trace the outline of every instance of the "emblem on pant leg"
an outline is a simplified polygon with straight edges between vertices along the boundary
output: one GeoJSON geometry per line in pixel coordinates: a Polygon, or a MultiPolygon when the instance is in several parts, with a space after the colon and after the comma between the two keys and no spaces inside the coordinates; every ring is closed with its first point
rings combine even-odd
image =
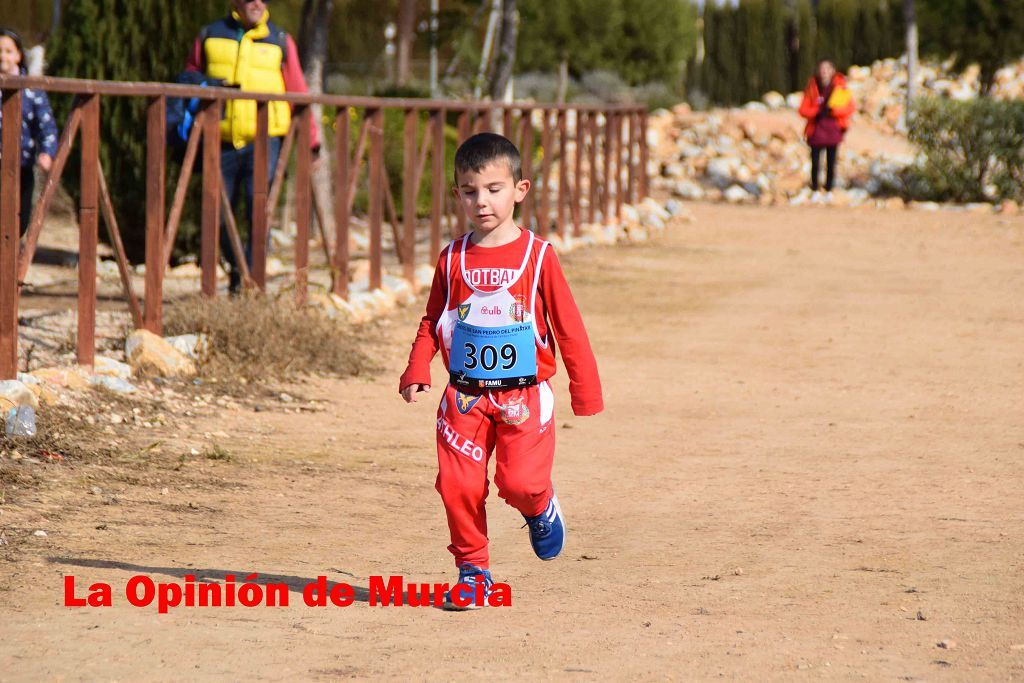
{"type": "Polygon", "coordinates": [[[524,398],[514,398],[501,408],[502,421],[510,425],[519,425],[529,419],[530,413],[524,398]]]}
{"type": "Polygon", "coordinates": [[[470,412],[479,399],[481,397],[469,395],[458,391],[456,393],[456,402],[458,411],[462,414],[466,414],[470,412]]]}

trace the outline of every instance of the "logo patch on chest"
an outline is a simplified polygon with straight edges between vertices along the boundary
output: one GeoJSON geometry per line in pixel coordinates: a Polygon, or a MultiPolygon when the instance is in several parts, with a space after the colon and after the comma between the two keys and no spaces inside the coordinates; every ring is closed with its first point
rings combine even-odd
{"type": "Polygon", "coordinates": [[[526,322],[528,315],[526,309],[526,303],[525,296],[521,294],[514,295],[514,300],[509,309],[508,313],[511,320],[515,322],[526,322]]]}
{"type": "Polygon", "coordinates": [[[457,308],[457,313],[460,321],[464,321],[468,315],[471,309],[472,303],[466,303],[464,304],[459,304],[457,308]]]}

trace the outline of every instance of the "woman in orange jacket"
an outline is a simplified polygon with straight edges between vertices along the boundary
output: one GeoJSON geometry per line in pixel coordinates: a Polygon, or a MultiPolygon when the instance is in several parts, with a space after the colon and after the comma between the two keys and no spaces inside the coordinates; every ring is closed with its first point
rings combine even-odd
{"type": "Polygon", "coordinates": [[[818,64],[814,75],[808,81],[798,113],[807,120],[805,134],[811,149],[811,187],[815,201],[819,201],[822,197],[819,191],[820,160],[822,149],[826,154],[825,201],[831,200],[831,191],[834,185],[837,147],[841,143],[855,109],[855,105],[843,74],[837,72],[833,63],[827,59],[823,59],[818,64]]]}

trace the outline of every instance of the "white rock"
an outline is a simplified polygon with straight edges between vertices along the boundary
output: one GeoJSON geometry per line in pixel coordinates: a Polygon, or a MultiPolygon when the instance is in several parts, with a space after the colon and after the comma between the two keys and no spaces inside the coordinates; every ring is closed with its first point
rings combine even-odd
{"type": "Polygon", "coordinates": [[[666,227],[665,222],[660,216],[652,213],[653,214],[646,214],[642,217],[641,224],[645,227],[658,231],[663,231],[666,227]]]}
{"type": "Polygon", "coordinates": [[[674,199],[669,199],[666,203],[665,208],[667,212],[672,218],[680,215],[687,211],[687,210],[684,204],[678,200],[674,199]]]}
{"type": "Polygon", "coordinates": [[[415,302],[416,296],[412,286],[408,281],[402,278],[387,274],[382,276],[382,288],[388,291],[399,305],[405,306],[415,302]]]}
{"type": "Polygon", "coordinates": [[[132,374],[132,369],[130,365],[104,356],[96,356],[94,362],[94,367],[93,371],[94,375],[113,377],[124,379],[130,378],[132,374]]]}
{"type": "Polygon", "coordinates": [[[705,193],[702,187],[697,183],[691,180],[680,180],[672,185],[672,192],[677,196],[691,200],[698,200],[703,198],[705,193]]]}
{"type": "Polygon", "coordinates": [[[769,109],[776,110],[784,108],[786,105],[786,98],[780,93],[776,91],[770,91],[764,95],[762,99],[764,103],[769,109]]]}
{"type": "Polygon", "coordinates": [[[199,360],[201,354],[206,351],[208,342],[206,335],[199,333],[194,333],[170,337],[166,337],[165,340],[181,353],[187,357],[194,360],[199,360]]]}
{"type": "Polygon", "coordinates": [[[275,277],[287,274],[291,271],[289,269],[279,258],[273,257],[268,257],[266,263],[266,277],[275,277]]]}
{"type": "Polygon", "coordinates": [[[735,204],[750,201],[754,199],[754,197],[742,187],[738,185],[733,185],[726,189],[723,195],[727,202],[735,204]]]}
{"type": "Polygon", "coordinates": [[[271,241],[274,246],[280,248],[289,248],[294,246],[294,238],[285,231],[277,229],[271,229],[270,232],[271,241]]]}
{"type": "Polygon", "coordinates": [[[648,197],[643,200],[639,206],[641,213],[650,213],[659,217],[663,220],[668,220],[671,216],[664,206],[652,197],[648,197]]]}
{"type": "Polygon", "coordinates": [[[623,204],[622,209],[622,217],[625,222],[630,223],[636,223],[640,221],[640,215],[638,210],[634,206],[627,204],[623,204]]]}
{"type": "Polygon", "coordinates": [[[114,392],[128,394],[137,392],[137,387],[129,382],[124,378],[106,375],[92,375],[90,379],[91,384],[103,387],[114,392]]]}
{"type": "Polygon", "coordinates": [[[762,102],[754,101],[746,103],[742,108],[749,111],[768,111],[768,106],[762,102]]]}
{"type": "Polygon", "coordinates": [[[703,148],[691,143],[681,143],[677,148],[678,154],[680,159],[688,159],[700,156],[703,152],[703,148]]]}
{"type": "Polygon", "coordinates": [[[739,157],[733,156],[719,156],[708,161],[705,173],[714,184],[722,189],[731,184],[734,175],[742,165],[742,161],[739,157]]]}
{"type": "Polygon", "coordinates": [[[195,376],[198,371],[193,361],[178,350],[164,339],[146,330],[136,330],[126,340],[126,355],[135,375],[142,376],[177,377],[185,378],[195,376]]]}
{"type": "Polygon", "coordinates": [[[99,278],[103,279],[114,280],[120,278],[120,272],[117,264],[115,261],[107,260],[98,260],[96,271],[99,278]]]}
{"type": "Polygon", "coordinates": [[[435,266],[426,264],[420,264],[415,271],[415,278],[417,287],[425,289],[431,287],[435,271],[435,266]]]}

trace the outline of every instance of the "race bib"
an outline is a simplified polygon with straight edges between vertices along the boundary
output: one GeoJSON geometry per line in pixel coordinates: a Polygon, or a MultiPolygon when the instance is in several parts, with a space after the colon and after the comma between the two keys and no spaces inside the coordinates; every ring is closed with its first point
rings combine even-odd
{"type": "Polygon", "coordinates": [[[519,323],[502,327],[480,327],[457,320],[454,327],[449,362],[451,383],[456,386],[479,388],[507,388],[528,386],[536,384],[537,367],[534,331],[532,323],[519,323]]]}

